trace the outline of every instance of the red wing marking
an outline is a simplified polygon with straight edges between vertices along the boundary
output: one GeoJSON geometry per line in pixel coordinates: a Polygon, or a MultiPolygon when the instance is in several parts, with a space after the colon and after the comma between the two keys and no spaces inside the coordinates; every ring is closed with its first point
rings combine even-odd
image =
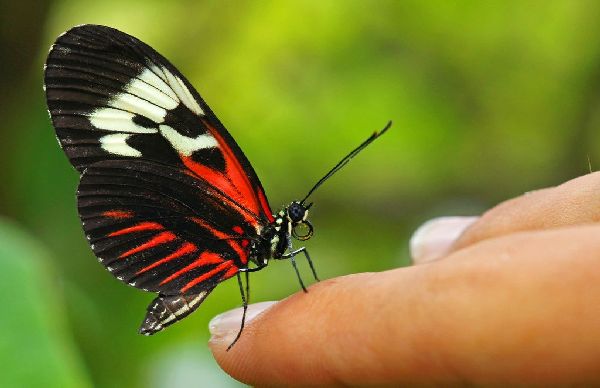
{"type": "Polygon", "coordinates": [[[245,264],[247,263],[247,252],[242,247],[239,240],[231,239],[229,235],[220,231],[219,231],[208,224],[201,219],[196,217],[193,217],[190,219],[209,231],[218,239],[226,240],[230,246],[238,255],[242,263],[245,264]]]}
{"type": "Polygon", "coordinates": [[[244,233],[243,229],[239,226],[235,226],[231,229],[235,232],[239,234],[243,234],[244,233]]]}
{"type": "Polygon", "coordinates": [[[193,243],[185,242],[181,247],[171,254],[143,268],[136,273],[136,276],[156,267],[172,260],[193,252],[197,250],[197,248],[193,243]]]}
{"type": "Polygon", "coordinates": [[[258,191],[258,198],[265,214],[270,222],[274,222],[275,218],[273,217],[272,212],[269,205],[265,195],[261,188],[258,191]]]}
{"type": "Polygon", "coordinates": [[[219,254],[208,252],[204,252],[200,255],[199,260],[201,261],[200,265],[213,264],[219,264],[225,261],[224,260],[219,254]]]}
{"type": "Polygon", "coordinates": [[[237,267],[233,266],[221,277],[221,281],[223,281],[235,275],[239,270],[237,267]]]}
{"type": "Polygon", "coordinates": [[[242,166],[227,142],[223,138],[220,133],[205,120],[200,120],[208,129],[212,135],[217,141],[225,162],[225,172],[224,174],[195,162],[191,158],[180,155],[184,165],[200,177],[214,186],[238,203],[251,211],[257,216],[265,213],[270,222],[274,221],[271,211],[264,195],[260,189],[258,194],[254,191],[254,187],[242,166]]]}
{"type": "Polygon", "coordinates": [[[139,224],[116,231],[107,235],[110,237],[122,235],[141,231],[154,230],[161,230],[165,228],[162,225],[155,222],[141,222],[139,224]]]}
{"type": "Polygon", "coordinates": [[[253,186],[240,163],[226,141],[222,137],[218,131],[209,124],[206,120],[202,120],[205,125],[218,142],[223,153],[226,169],[226,175],[231,178],[234,184],[238,189],[247,201],[243,202],[247,202],[253,199],[253,203],[247,203],[251,206],[246,206],[258,215],[260,214],[256,201],[256,196],[253,190],[253,186]]]}
{"type": "Polygon", "coordinates": [[[203,228],[208,230],[211,233],[218,239],[226,239],[231,236],[227,234],[216,229],[207,223],[203,220],[197,217],[191,217],[191,220],[199,225],[203,228]]]}
{"type": "Polygon", "coordinates": [[[114,210],[112,211],[106,211],[102,213],[103,216],[118,219],[130,218],[134,216],[134,213],[131,211],[114,210]]]}
{"type": "Polygon", "coordinates": [[[214,253],[207,252],[203,252],[195,261],[164,279],[160,284],[161,286],[173,280],[195,268],[205,265],[214,264],[221,264],[212,270],[207,272],[201,276],[211,273],[217,268],[221,267],[225,263],[234,263],[230,260],[224,263],[223,260],[220,256],[214,253]]]}
{"type": "Polygon", "coordinates": [[[181,293],[185,293],[187,290],[201,282],[233,266],[237,272],[237,268],[234,265],[233,260],[229,260],[224,262],[210,271],[203,274],[194,279],[181,288],[181,293]]]}
{"type": "Polygon", "coordinates": [[[180,156],[183,164],[193,173],[189,174],[195,178],[201,178],[209,183],[225,194],[224,200],[228,202],[230,206],[241,209],[240,212],[249,223],[254,224],[256,223],[256,214],[252,208],[247,207],[247,201],[245,201],[239,191],[234,187],[229,179],[224,175],[194,161],[188,157],[180,156]]]}
{"type": "Polygon", "coordinates": [[[216,269],[220,267],[226,263],[232,263],[232,261],[230,260],[224,263],[222,258],[218,255],[214,253],[207,252],[203,252],[196,260],[187,266],[176,272],[171,275],[163,280],[160,284],[161,286],[167,283],[189,271],[200,266],[211,264],[222,264],[211,271],[209,271],[201,276],[211,273],[216,269]]]}
{"type": "Polygon", "coordinates": [[[202,178],[225,193],[225,194],[239,202],[244,203],[240,199],[241,193],[227,178],[227,176],[194,161],[190,157],[180,156],[185,166],[202,178]]]}
{"type": "Polygon", "coordinates": [[[166,231],[157,235],[150,240],[134,248],[127,251],[119,256],[119,258],[124,258],[134,254],[157,246],[174,240],[177,238],[176,235],[171,232],[166,231]]]}

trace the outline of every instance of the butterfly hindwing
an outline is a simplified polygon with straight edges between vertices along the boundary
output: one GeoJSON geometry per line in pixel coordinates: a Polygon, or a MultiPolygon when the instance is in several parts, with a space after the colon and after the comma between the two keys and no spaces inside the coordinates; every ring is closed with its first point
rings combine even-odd
{"type": "Polygon", "coordinates": [[[90,166],[82,176],[78,191],[78,208],[85,232],[95,254],[106,268],[120,280],[136,287],[166,295],[192,294],[211,289],[220,282],[236,274],[239,268],[246,267],[248,262],[248,245],[251,238],[257,235],[251,220],[238,209],[223,202],[224,198],[220,193],[204,183],[176,168],[142,160],[133,160],[126,163],[119,161],[103,161],[90,166]]]}

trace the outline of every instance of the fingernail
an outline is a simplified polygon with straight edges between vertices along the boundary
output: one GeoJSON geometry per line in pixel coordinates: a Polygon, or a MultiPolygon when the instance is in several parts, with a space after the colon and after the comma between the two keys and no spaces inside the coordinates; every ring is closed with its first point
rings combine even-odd
{"type": "MultiPolygon", "coordinates": [[[[211,341],[228,339],[230,336],[232,340],[237,334],[240,328],[243,312],[243,308],[240,307],[218,315],[213,318],[209,323],[209,330],[211,334],[211,341]]],[[[245,323],[247,324],[253,320],[257,316],[278,302],[272,301],[268,302],[262,302],[249,305],[247,310],[245,323]]]]}
{"type": "Polygon", "coordinates": [[[427,221],[418,228],[410,239],[410,251],[413,263],[418,264],[433,261],[442,257],[449,251],[452,245],[463,232],[480,217],[441,217],[427,221]]]}

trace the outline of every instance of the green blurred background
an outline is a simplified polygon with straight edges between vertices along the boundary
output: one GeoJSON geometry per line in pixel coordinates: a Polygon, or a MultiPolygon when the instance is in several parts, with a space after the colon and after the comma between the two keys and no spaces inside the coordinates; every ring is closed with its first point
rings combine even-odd
{"type": "MultiPolygon", "coordinates": [[[[594,1],[295,1],[107,1],[94,3],[75,0],[38,2],[23,0],[16,2],[0,1],[0,290],[0,347],[0,386],[111,387],[168,387],[237,386],[214,362],[206,348],[208,319],[241,303],[235,280],[219,286],[196,314],[150,339],[135,333],[152,296],[119,283],[97,263],[85,241],[76,211],[75,194],[78,177],[57,145],[46,111],[42,87],[42,67],[49,46],[59,34],[76,24],[93,23],[113,26],[140,38],[171,60],[197,88],[238,141],[257,170],[274,209],[302,195],[338,158],[392,118],[393,129],[315,194],[312,216],[316,236],[307,244],[323,279],[361,271],[378,271],[409,264],[407,242],[412,231],[425,220],[438,215],[475,214],[503,199],[595,170],[600,163],[600,2],[594,1]]],[[[282,299],[299,288],[289,263],[279,262],[252,277],[254,301],[282,299]]]]}

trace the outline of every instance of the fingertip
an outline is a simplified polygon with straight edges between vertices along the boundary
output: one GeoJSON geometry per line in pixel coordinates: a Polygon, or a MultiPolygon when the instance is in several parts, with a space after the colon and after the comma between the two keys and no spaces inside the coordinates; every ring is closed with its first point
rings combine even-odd
{"type": "Polygon", "coordinates": [[[439,217],[428,221],[422,224],[415,232],[411,238],[409,243],[411,256],[414,264],[421,264],[439,259],[449,253],[454,243],[479,217],[439,217]]]}
{"type": "MultiPolygon", "coordinates": [[[[220,342],[231,343],[235,338],[240,330],[243,314],[243,307],[240,307],[215,316],[209,323],[209,330],[211,334],[210,343],[215,344],[220,342]]],[[[246,314],[245,323],[248,324],[254,320],[259,315],[277,303],[276,301],[268,301],[248,305],[246,314]]]]}
{"type": "Polygon", "coordinates": [[[209,330],[211,334],[208,345],[219,366],[227,373],[236,379],[243,382],[252,383],[253,377],[251,363],[246,360],[252,356],[252,348],[247,343],[253,332],[252,323],[272,307],[279,302],[273,301],[267,301],[248,305],[245,323],[245,327],[238,341],[232,346],[233,342],[238,334],[241,327],[243,312],[243,308],[241,307],[220,314],[211,319],[209,323],[209,330]]]}
{"type": "Polygon", "coordinates": [[[383,349],[390,340],[390,333],[385,330],[373,330],[374,327],[395,327],[402,310],[381,304],[385,297],[397,298],[402,288],[403,280],[389,272],[356,274],[323,281],[309,287],[307,295],[300,291],[265,310],[249,322],[239,340],[230,351],[225,351],[230,342],[214,337],[209,344],[219,365],[234,378],[249,385],[333,385],[364,381],[386,381],[391,374],[386,363],[377,361],[384,356],[376,349],[383,349]],[[357,362],[362,365],[358,369],[357,362]]]}

